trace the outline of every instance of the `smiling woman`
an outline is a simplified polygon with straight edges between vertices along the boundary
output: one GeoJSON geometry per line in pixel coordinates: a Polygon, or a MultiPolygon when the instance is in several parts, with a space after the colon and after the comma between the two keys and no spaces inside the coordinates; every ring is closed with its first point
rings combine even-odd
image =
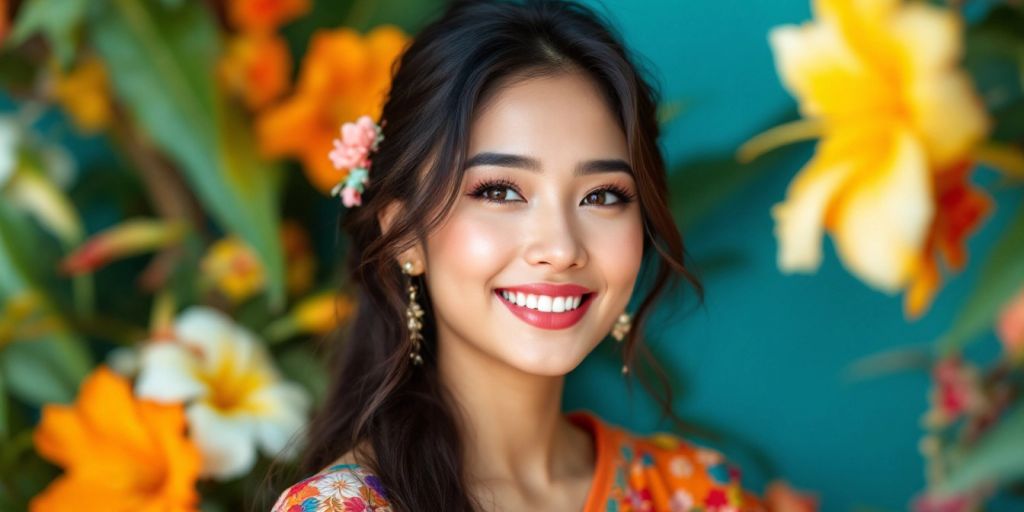
{"type": "Polygon", "coordinates": [[[640,436],[609,424],[587,411],[561,412],[564,378],[610,334],[622,343],[625,374],[641,341],[644,319],[663,290],[683,278],[702,296],[702,288],[683,264],[683,243],[667,208],[665,166],[658,148],[657,97],[605,20],[580,4],[551,0],[458,2],[417,36],[398,62],[380,124],[382,138],[357,207],[347,212],[342,222],[352,241],[350,271],[360,293],[358,311],[343,351],[339,351],[328,401],[310,427],[304,466],[313,475],[283,491],[275,511],[338,510],[761,510],[760,499],[741,488],[738,470],[713,450],[670,435],[640,436]],[[646,264],[653,273],[649,282],[639,279],[646,264]],[[627,311],[635,292],[636,311],[627,311]]]}

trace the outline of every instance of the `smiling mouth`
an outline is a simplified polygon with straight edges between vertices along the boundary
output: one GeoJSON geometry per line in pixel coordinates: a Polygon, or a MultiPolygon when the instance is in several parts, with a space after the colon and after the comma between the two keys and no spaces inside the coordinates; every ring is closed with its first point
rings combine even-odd
{"type": "Polygon", "coordinates": [[[553,296],[538,294],[530,294],[497,288],[496,293],[507,305],[519,307],[542,313],[567,313],[577,310],[589,301],[594,294],[593,292],[572,296],[553,296]]]}
{"type": "Polygon", "coordinates": [[[514,316],[525,323],[541,329],[554,330],[566,329],[572,327],[580,322],[593,302],[594,292],[585,293],[581,295],[565,296],[552,296],[536,294],[528,294],[510,290],[496,289],[495,294],[514,316]]]}

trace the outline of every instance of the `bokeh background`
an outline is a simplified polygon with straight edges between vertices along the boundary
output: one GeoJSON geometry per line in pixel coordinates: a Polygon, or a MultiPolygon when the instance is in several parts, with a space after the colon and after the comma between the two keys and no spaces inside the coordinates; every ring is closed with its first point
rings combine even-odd
{"type": "MultiPolygon", "coordinates": [[[[215,382],[199,394],[178,389],[191,370],[154,364],[154,347],[165,351],[191,311],[194,329],[248,328],[269,362],[248,368],[294,398],[276,405],[294,420],[265,419],[283,440],[319,398],[327,370],[315,356],[322,343],[343,342],[337,331],[352,308],[338,264],[346,248],[335,232],[336,215],[343,208],[329,190],[344,175],[325,159],[338,126],[372,107],[390,49],[437,13],[441,0],[269,1],[269,11],[244,11],[245,0],[223,2],[103,0],[99,2],[7,1],[0,75],[3,81],[0,166],[0,230],[0,510],[57,510],[76,499],[70,482],[88,486],[89,470],[121,434],[91,423],[93,452],[81,448],[87,438],[70,436],[68,424],[89,424],[90,406],[125,414],[123,421],[155,421],[125,412],[157,398],[180,423],[188,417],[196,446],[164,454],[116,458],[124,474],[155,459],[173,461],[183,481],[198,481],[194,491],[154,495],[134,490],[133,499],[200,504],[204,510],[239,510],[252,495],[279,443],[254,439],[225,457],[235,462],[211,468],[206,449],[216,436],[243,426],[195,421],[196,404],[217,394],[215,382]],[[91,404],[83,379],[111,394],[123,390],[123,405],[91,404]],[[393,32],[377,32],[375,50],[364,46],[370,31],[387,23],[393,32]],[[315,148],[308,133],[314,125],[328,130],[315,148]],[[342,84],[315,84],[316,68],[342,84]],[[320,46],[312,42],[317,31],[333,31],[320,46]],[[313,121],[311,111],[338,115],[313,121]],[[101,364],[115,372],[97,376],[101,364]]],[[[933,302],[915,316],[906,314],[904,293],[882,291],[849,270],[830,236],[824,236],[822,265],[801,274],[782,271],[772,209],[817,150],[810,140],[789,144],[756,135],[807,116],[805,97],[784,86],[769,37],[774,28],[820,20],[808,0],[586,0],[610,17],[663,92],[664,150],[673,172],[673,203],[696,274],[706,287],[706,303],[698,308],[691,290],[660,307],[648,330],[653,351],[673,379],[676,411],[694,428],[693,438],[720,449],[743,469],[744,484],[760,494],[783,480],[813,502],[778,501],[778,510],[1024,510],[1024,429],[1019,402],[1024,319],[1009,306],[1024,282],[1021,200],[1024,189],[1024,7],[1013,1],[930,2],[935,9],[963,22],[953,33],[969,52],[952,67],[967,72],[991,128],[960,155],[977,192],[992,199],[979,218],[961,216],[968,261],[960,273],[946,271],[933,302]],[[771,147],[741,164],[737,150],[753,138],[771,147]],[[954,497],[929,499],[945,482],[954,497]]],[[[565,409],[587,408],[638,433],[669,429],[652,397],[624,383],[614,342],[608,340],[568,378],[565,409]]],[[[855,104],[861,91],[833,82],[837,99],[855,104]]],[[[951,113],[938,115],[954,134],[970,124],[951,113]]],[[[943,35],[924,32],[920,52],[937,46],[943,35]]],[[[864,4],[905,9],[910,3],[877,1],[864,4]]],[[[247,370],[221,377],[226,386],[247,370]]]]}

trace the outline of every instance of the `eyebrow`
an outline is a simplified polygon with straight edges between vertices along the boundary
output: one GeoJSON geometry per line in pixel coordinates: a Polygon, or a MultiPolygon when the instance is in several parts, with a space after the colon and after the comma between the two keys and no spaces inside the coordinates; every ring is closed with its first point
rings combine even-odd
{"type": "MultiPolygon", "coordinates": [[[[535,172],[541,172],[541,166],[538,160],[530,157],[519,155],[489,152],[483,152],[475,155],[466,162],[465,169],[477,166],[494,166],[524,169],[535,172]]],[[[622,159],[599,159],[579,162],[574,171],[574,176],[611,172],[624,172],[632,176],[634,175],[632,167],[622,159]]]]}

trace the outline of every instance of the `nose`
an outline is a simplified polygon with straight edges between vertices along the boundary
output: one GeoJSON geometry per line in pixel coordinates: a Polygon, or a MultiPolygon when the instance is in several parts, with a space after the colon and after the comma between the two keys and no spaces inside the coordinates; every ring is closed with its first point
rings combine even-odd
{"type": "Polygon", "coordinates": [[[587,265],[588,256],[581,234],[572,217],[562,210],[540,208],[530,216],[529,226],[526,226],[528,244],[525,251],[525,258],[531,266],[541,265],[548,266],[550,272],[558,272],[587,265]]]}

